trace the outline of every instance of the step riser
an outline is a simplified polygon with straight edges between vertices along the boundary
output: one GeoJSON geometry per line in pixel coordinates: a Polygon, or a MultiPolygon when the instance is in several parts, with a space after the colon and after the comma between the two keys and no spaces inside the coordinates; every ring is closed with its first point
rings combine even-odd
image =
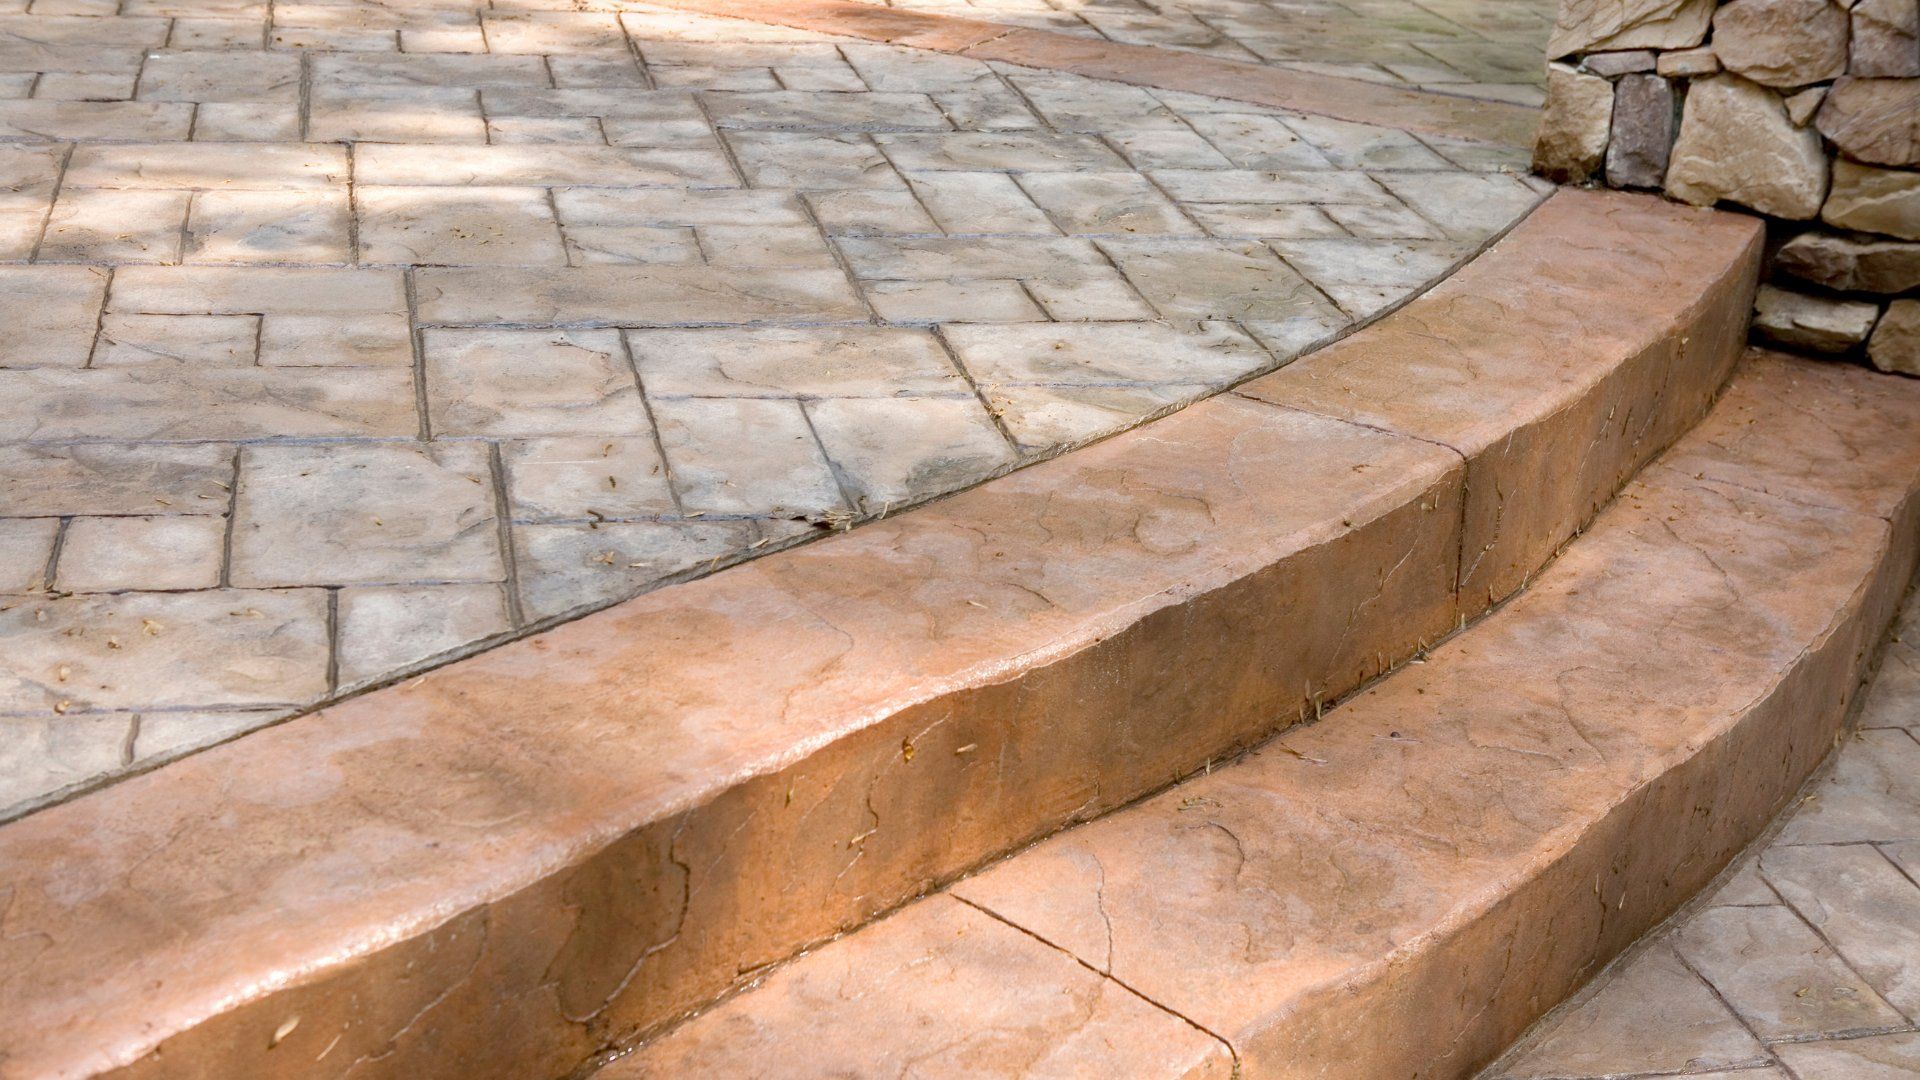
{"type": "MultiPolygon", "coordinates": [[[[1745,367],[1707,420],[1639,479],[1513,604],[1327,715],[1205,776],[1030,848],[776,973],[762,985],[646,1045],[605,1072],[604,1080],[755,1072],[792,1059],[794,1076],[829,1076],[853,1044],[889,1068],[935,1047],[965,1047],[940,1061],[964,1075],[1022,1076],[1021,1054],[1096,1062],[1043,1017],[994,1029],[1001,1051],[969,1060],[975,1028],[949,1006],[947,986],[974,978],[949,942],[968,933],[955,899],[1031,937],[1036,954],[1061,953],[1232,1047],[1237,1075],[1302,1080],[1465,1077],[1712,877],[1777,814],[1834,743],[1914,564],[1920,509],[1920,392],[1855,369],[1762,357],[1745,367]],[[899,928],[945,925],[946,939],[899,928]]],[[[1169,1076],[1222,1064],[1218,1043],[1167,1063],[1144,1058],[1124,1075],[1169,1076]]]]}
{"type": "Polygon", "coordinates": [[[1530,1025],[1702,888],[1765,829],[1834,746],[1876,645],[1913,566],[1911,559],[1889,548],[1875,573],[1829,635],[1724,735],[1632,795],[1581,837],[1577,846],[1468,925],[1447,928],[1444,944],[1361,991],[1349,986],[1301,1000],[1293,1021],[1243,1044],[1244,1077],[1374,1080],[1381,1076],[1467,1079],[1511,1045],[1530,1025]]]}

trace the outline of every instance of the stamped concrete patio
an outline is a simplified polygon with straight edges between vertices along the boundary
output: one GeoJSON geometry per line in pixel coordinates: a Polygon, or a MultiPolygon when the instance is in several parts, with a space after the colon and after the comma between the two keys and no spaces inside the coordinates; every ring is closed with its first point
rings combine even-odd
{"type": "MultiPolygon", "coordinates": [[[[541,5],[12,0],[0,30],[0,416],[0,820],[341,696],[649,589],[887,513],[1095,439],[1287,361],[1437,280],[1533,205],[1544,185],[1512,175],[1525,150],[638,4],[583,13],[541,5]]],[[[1352,38],[1355,23],[1399,24],[1395,10],[1328,9],[1297,24],[1352,38]]],[[[1246,4],[1235,27],[1282,15],[1246,4]]],[[[1086,10],[1086,25],[1147,25],[1086,10]]]]}
{"type": "Polygon", "coordinates": [[[1305,72],[1415,87],[1435,92],[1540,105],[1545,72],[1540,53],[1555,18],[1554,0],[1273,0],[862,0],[905,10],[941,12],[1128,43],[1191,51],[1225,59],[1269,64],[1305,72]]]}

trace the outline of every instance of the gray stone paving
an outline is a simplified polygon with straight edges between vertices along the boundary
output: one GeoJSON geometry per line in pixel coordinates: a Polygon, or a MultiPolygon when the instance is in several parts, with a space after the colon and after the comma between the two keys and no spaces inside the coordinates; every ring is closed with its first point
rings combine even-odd
{"type": "Polygon", "coordinates": [[[0,415],[0,819],[431,661],[946,492],[1117,430],[1287,360],[1439,277],[1540,198],[1512,152],[1230,103],[677,12],[544,10],[542,3],[266,3],[230,0],[0,0],[0,415]]]}
{"type": "Polygon", "coordinates": [[[1544,66],[1540,58],[1554,22],[1555,0],[1114,0],[862,0],[891,7],[967,17],[1136,44],[1198,52],[1223,59],[1266,64],[1310,73],[1415,87],[1434,92],[1538,106],[1544,98],[1544,66]]]}
{"type": "Polygon", "coordinates": [[[1859,730],[1845,740],[1828,769],[1804,791],[1775,836],[1741,860],[1717,888],[1639,945],[1572,1002],[1548,1017],[1481,1080],[1592,1080],[1598,1078],[1677,1076],[1723,1080],[1903,1080],[1920,1075],[1920,809],[1920,604],[1911,600],[1864,703],[1859,730]]]}

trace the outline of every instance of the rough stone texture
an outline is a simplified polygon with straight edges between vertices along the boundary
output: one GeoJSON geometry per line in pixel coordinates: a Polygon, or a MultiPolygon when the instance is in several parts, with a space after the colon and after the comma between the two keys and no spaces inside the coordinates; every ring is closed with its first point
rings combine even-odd
{"type": "Polygon", "coordinates": [[[1615,105],[1613,86],[1606,79],[1579,73],[1566,65],[1554,64],[1549,67],[1546,105],[1543,111],[1533,157],[1534,171],[1561,183],[1582,183],[1600,169],[1607,148],[1609,127],[1615,105]]]}
{"type": "Polygon", "coordinates": [[[1831,191],[1820,213],[1821,219],[1836,226],[1883,234],[1909,240],[1920,240],[1920,172],[1880,168],[1840,159],[1834,162],[1831,191]]]}
{"type": "Polygon", "coordinates": [[[1920,288],[1920,243],[1904,242],[1861,235],[1838,235],[1811,230],[1786,241],[1775,254],[1772,266],[1793,276],[1840,291],[1894,294],[1920,288]]]}
{"type": "Polygon", "coordinates": [[[1843,353],[1865,342],[1880,311],[1875,304],[1795,292],[1763,284],[1757,293],[1753,329],[1763,337],[1789,347],[1830,354],[1843,353]]]}
{"type": "Polygon", "coordinates": [[[1856,161],[1889,166],[1920,166],[1920,78],[1868,79],[1849,77],[1836,81],[1817,114],[1816,123],[1821,133],[1834,142],[1841,152],[1856,161]]]}
{"type": "Polygon", "coordinates": [[[1868,78],[1901,78],[1920,77],[1920,7],[1909,0],[1857,0],[1851,11],[1852,35],[1849,71],[1851,75],[1868,78]]]}
{"type": "Polygon", "coordinates": [[[1554,30],[1548,44],[1548,57],[1554,59],[1581,52],[1646,48],[1653,49],[1682,49],[1701,44],[1714,13],[1715,0],[1578,0],[1567,0],[1559,5],[1554,30]]]}
{"type": "Polygon", "coordinates": [[[1832,80],[1846,72],[1850,17],[1844,7],[1829,0],[1731,0],[1718,8],[1713,17],[1713,39],[1716,55],[1727,70],[1771,87],[1792,88],[1832,80]]]}
{"type": "Polygon", "coordinates": [[[1785,99],[1784,104],[1789,118],[1795,126],[1804,127],[1813,120],[1818,110],[1827,97],[1830,88],[1823,86],[1816,86],[1794,94],[1785,99]]]}
{"type": "Polygon", "coordinates": [[[1666,180],[1666,191],[1675,197],[1700,206],[1725,200],[1788,219],[1809,219],[1819,212],[1827,194],[1828,166],[1818,133],[1793,126],[1776,92],[1730,73],[1696,81],[1687,94],[1683,117],[1666,180]]]}
{"type": "MultiPolygon", "coordinates": [[[[559,1075],[611,1040],[709,999],[748,966],[780,959],[1011,846],[1191,771],[1405,658],[1456,623],[1464,463],[1451,448],[1233,395],[901,516],[658,593],[254,735],[0,829],[0,861],[14,867],[7,940],[32,954],[0,988],[0,1038],[30,1073],[135,1061],[130,1077],[188,1059],[229,1075],[315,1075],[314,1060],[338,1038],[322,1075],[375,1053],[396,1075],[559,1075]],[[270,1058],[265,1047],[291,1014],[303,1018],[270,1058]],[[1340,626],[1337,634],[1298,635],[1298,625],[1340,626]],[[236,985],[273,989],[237,1001],[236,985]]],[[[1757,254],[1752,224],[1629,196],[1570,192],[1463,273],[1481,281],[1426,312],[1410,333],[1461,370],[1432,365],[1434,417],[1453,412],[1467,385],[1552,384],[1540,407],[1566,413],[1491,455],[1517,484],[1580,460],[1596,482],[1552,509],[1556,537],[1529,535],[1526,548],[1544,559],[1613,482],[1699,410],[1730,361],[1757,254]],[[1501,367],[1477,366],[1492,313],[1519,340],[1501,367]],[[1601,262],[1571,277],[1543,275],[1580,242],[1601,262]],[[1566,368],[1541,366],[1542,342],[1583,350],[1566,368]]],[[[1497,403],[1478,414],[1476,439],[1501,444],[1497,403]]],[[[1401,371],[1399,407],[1411,411],[1416,380],[1401,371]]]]}
{"type": "Polygon", "coordinates": [[[1723,69],[1721,63],[1711,45],[1702,47],[1661,53],[1656,63],[1656,73],[1665,78],[1687,78],[1714,75],[1723,69]]]}
{"type": "Polygon", "coordinates": [[[1867,354],[1874,366],[1884,371],[1920,377],[1920,299],[1903,299],[1890,304],[1876,327],[1868,344],[1867,354]]]}
{"type": "Polygon", "coordinates": [[[1622,188],[1658,188],[1663,184],[1675,135],[1677,112],[1676,96],[1669,81],[1656,75],[1629,75],[1619,80],[1615,87],[1611,136],[1606,149],[1606,176],[1610,186],[1622,188]]]}
{"type": "Polygon", "coordinates": [[[1657,56],[1652,50],[1630,50],[1618,52],[1605,52],[1590,54],[1582,59],[1581,67],[1589,73],[1611,78],[1631,73],[1655,71],[1657,56]]]}

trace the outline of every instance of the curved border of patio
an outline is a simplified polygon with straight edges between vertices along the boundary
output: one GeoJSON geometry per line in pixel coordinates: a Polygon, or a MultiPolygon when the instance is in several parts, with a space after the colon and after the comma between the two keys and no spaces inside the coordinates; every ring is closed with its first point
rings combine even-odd
{"type": "Polygon", "coordinates": [[[0,828],[0,943],[9,977],[0,987],[0,1076],[331,1075],[360,1067],[415,1077],[550,1074],[710,1000],[761,966],[858,924],[1023,843],[1121,805],[1291,724],[1412,656],[1520,587],[1648,460],[1696,422],[1733,368],[1760,258],[1756,222],[1636,196],[1562,191],[1478,260],[1383,322],[1285,369],[1138,429],[881,523],[671,588],[249,737],[0,828]]]}

